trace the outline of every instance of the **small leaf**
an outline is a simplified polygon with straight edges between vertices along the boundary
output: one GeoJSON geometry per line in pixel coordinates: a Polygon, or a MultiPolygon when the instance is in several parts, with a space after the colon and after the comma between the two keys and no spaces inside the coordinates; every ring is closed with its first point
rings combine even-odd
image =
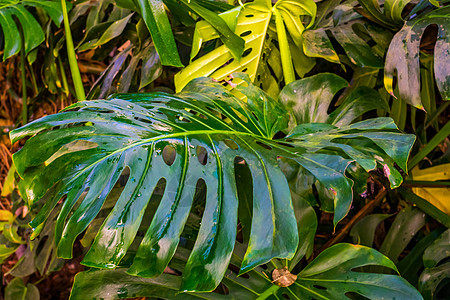
{"type": "Polygon", "coordinates": [[[25,286],[21,278],[15,278],[6,286],[5,293],[5,300],[39,300],[40,296],[38,288],[34,284],[29,283],[25,286]]]}

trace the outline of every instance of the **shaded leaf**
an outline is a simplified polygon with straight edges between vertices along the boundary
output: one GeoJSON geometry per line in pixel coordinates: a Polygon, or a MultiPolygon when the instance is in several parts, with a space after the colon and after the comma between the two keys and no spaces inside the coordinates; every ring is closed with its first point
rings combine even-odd
{"type": "Polygon", "coordinates": [[[354,269],[365,266],[372,265],[382,266],[397,271],[395,264],[382,254],[370,248],[348,244],[337,244],[325,250],[298,274],[298,278],[295,284],[290,287],[292,293],[298,297],[303,298],[312,297],[322,299],[344,299],[347,292],[353,292],[370,299],[392,298],[399,299],[422,299],[421,294],[404,279],[396,275],[380,274],[365,272],[355,272],[354,269]]]}
{"type": "Polygon", "coordinates": [[[420,62],[419,58],[420,42],[426,28],[433,24],[437,25],[438,31],[434,54],[434,74],[438,88],[444,100],[450,100],[450,61],[449,57],[450,49],[450,36],[447,29],[450,28],[450,7],[445,7],[432,11],[420,18],[415,19],[406,23],[402,29],[394,36],[388,50],[386,58],[384,82],[386,90],[393,95],[393,84],[394,72],[397,72],[399,95],[401,99],[418,108],[423,110],[423,106],[420,95],[420,62]]]}
{"type": "MultiPolygon", "coordinates": [[[[10,1],[3,1],[0,5],[0,26],[2,30],[4,38],[3,61],[16,54],[21,50],[21,32],[24,36],[24,45],[25,53],[27,54],[43,42],[45,37],[40,24],[31,13],[27,10],[25,6],[31,6],[43,8],[53,20],[58,27],[62,20],[62,13],[61,2],[57,0],[46,1],[42,0],[14,1],[8,0],[10,1]],[[14,19],[16,17],[20,24],[21,29],[20,31],[14,19]]],[[[67,3],[68,10],[72,7],[71,3],[67,3]]]]}
{"type": "Polygon", "coordinates": [[[39,300],[40,296],[38,288],[34,284],[29,283],[25,286],[21,278],[15,278],[6,286],[5,293],[5,300],[39,300]]]}
{"type": "Polygon", "coordinates": [[[366,216],[356,223],[352,228],[350,234],[352,236],[354,243],[369,247],[373,247],[372,246],[374,239],[375,231],[378,225],[391,215],[385,214],[372,214],[367,216],[366,216]]]}
{"type": "Polygon", "coordinates": [[[415,235],[425,224],[425,213],[418,209],[408,207],[399,212],[391,226],[379,250],[388,257],[395,262],[397,262],[399,256],[403,251],[411,240],[415,235]]]}

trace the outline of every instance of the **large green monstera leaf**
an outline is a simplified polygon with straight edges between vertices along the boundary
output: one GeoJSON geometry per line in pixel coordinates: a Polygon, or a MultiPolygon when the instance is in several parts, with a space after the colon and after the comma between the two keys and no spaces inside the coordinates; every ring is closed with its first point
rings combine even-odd
{"type": "MultiPolygon", "coordinates": [[[[62,13],[61,2],[57,0],[44,1],[42,0],[30,0],[26,1],[12,0],[0,0],[0,26],[2,30],[0,37],[0,39],[4,39],[3,60],[4,60],[16,54],[20,51],[22,43],[20,36],[21,36],[19,29],[14,19],[15,17],[19,21],[24,37],[24,47],[25,53],[29,52],[43,42],[45,37],[44,32],[39,23],[31,13],[26,8],[26,6],[39,7],[41,8],[50,16],[57,26],[61,23],[63,18],[62,13]]],[[[69,10],[72,5],[68,2],[69,10]]]]}
{"type": "Polygon", "coordinates": [[[353,161],[364,163],[393,159],[402,167],[414,140],[412,136],[398,133],[392,119],[382,118],[357,123],[341,129],[331,125],[314,132],[295,129],[289,138],[274,139],[275,134],[287,128],[289,115],[281,105],[252,84],[248,76],[237,73],[234,77],[242,82],[230,91],[212,79],[200,78],[190,82],[180,94],[172,95],[162,93],[113,95],[107,100],[86,101],[77,103],[56,114],[35,121],[10,133],[13,142],[28,138],[23,148],[14,155],[14,162],[21,177],[20,190],[31,206],[40,211],[31,223],[37,235],[53,209],[60,210],[56,221],[55,238],[59,256],[70,258],[74,241],[96,217],[107,199],[110,206],[113,187],[128,174],[128,179],[113,201],[112,208],[104,221],[83,261],[85,265],[100,268],[115,268],[125,256],[143,222],[149,221],[128,273],[143,277],[156,277],[162,273],[175,253],[193,202],[197,184],[202,180],[206,188],[205,203],[198,234],[183,272],[181,291],[211,291],[219,284],[227,268],[235,243],[239,202],[234,163],[247,164],[251,178],[248,188],[251,192],[251,225],[246,252],[241,265],[240,274],[274,258],[293,258],[299,241],[296,222],[287,181],[277,162],[283,157],[299,164],[308,172],[317,178],[333,195],[335,208],[335,224],[344,217],[350,208],[352,196],[352,181],[345,176],[346,167],[353,161]],[[162,197],[151,221],[143,218],[155,190],[161,187],[161,179],[164,186],[162,197]],[[331,133],[326,138],[315,139],[327,131],[331,133]]]}

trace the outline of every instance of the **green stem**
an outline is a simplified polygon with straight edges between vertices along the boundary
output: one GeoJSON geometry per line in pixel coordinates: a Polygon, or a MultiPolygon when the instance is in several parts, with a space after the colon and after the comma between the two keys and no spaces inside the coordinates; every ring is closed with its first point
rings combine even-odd
{"type": "Polygon", "coordinates": [[[286,29],[284,25],[284,22],[277,8],[274,6],[273,10],[275,17],[278,40],[280,48],[282,68],[283,70],[284,80],[286,85],[294,81],[295,81],[295,75],[292,63],[292,60],[289,47],[289,42],[287,36],[286,29]]]}
{"type": "Polygon", "coordinates": [[[39,91],[38,90],[37,82],[36,81],[36,77],[33,71],[31,63],[28,63],[28,67],[30,71],[31,79],[31,81],[33,89],[34,95],[37,95],[39,91]]]}
{"type": "Polygon", "coordinates": [[[61,0],[64,21],[64,25],[66,37],[67,53],[69,61],[70,68],[74,85],[76,96],[79,101],[86,100],[85,92],[81,78],[80,72],[78,66],[74,47],[71,33],[70,26],[67,9],[65,0],[61,0]]]}
{"type": "Polygon", "coordinates": [[[267,289],[262,293],[260,294],[256,300],[262,300],[267,298],[274,294],[280,287],[281,286],[273,285],[271,287],[267,289]]]}
{"type": "Polygon", "coordinates": [[[27,123],[28,119],[27,110],[28,112],[27,97],[26,75],[26,64],[25,66],[26,60],[25,46],[24,35],[22,31],[21,36],[21,53],[20,57],[21,65],[20,64],[21,70],[22,92],[22,125],[24,125],[27,123]]]}
{"type": "Polygon", "coordinates": [[[422,187],[435,188],[439,188],[450,187],[450,181],[421,181],[409,180],[405,180],[402,186],[409,187],[422,187]]]}
{"type": "Polygon", "coordinates": [[[436,110],[429,116],[429,120],[428,118],[427,121],[425,125],[425,129],[427,129],[436,119],[441,113],[445,111],[450,104],[450,101],[448,101],[444,103],[436,110]]]}
{"type": "Polygon", "coordinates": [[[398,191],[403,197],[407,201],[415,205],[419,208],[424,212],[448,228],[450,227],[450,216],[443,212],[428,201],[418,196],[412,192],[404,188],[400,187],[398,191]]]}
{"type": "Polygon", "coordinates": [[[424,158],[437,146],[446,138],[450,135],[450,122],[447,122],[440,130],[429,142],[424,148],[411,159],[408,165],[408,169],[410,170],[411,169],[415,166],[424,158]]]}

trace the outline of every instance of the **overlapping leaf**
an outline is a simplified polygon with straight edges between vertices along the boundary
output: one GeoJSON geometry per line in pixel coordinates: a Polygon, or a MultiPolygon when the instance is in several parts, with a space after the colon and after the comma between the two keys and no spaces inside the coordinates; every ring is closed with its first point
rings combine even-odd
{"type": "MultiPolygon", "coordinates": [[[[0,1],[0,25],[2,28],[3,37],[1,35],[0,38],[4,39],[3,60],[4,60],[16,54],[20,51],[22,43],[21,39],[22,31],[24,38],[24,49],[26,54],[27,54],[43,42],[45,37],[40,24],[30,12],[26,8],[26,6],[40,7],[45,10],[57,26],[59,26],[62,20],[62,13],[61,2],[57,0],[46,1],[40,0],[17,1],[11,0],[0,1]],[[16,17],[19,22],[21,28],[20,32],[18,25],[14,20],[16,17]]],[[[68,8],[71,9],[71,4],[68,2],[68,8]]]]}
{"type": "Polygon", "coordinates": [[[281,156],[295,161],[313,175],[334,194],[336,209],[335,224],[348,212],[352,197],[351,182],[344,174],[347,165],[354,160],[360,162],[365,159],[357,155],[367,155],[369,160],[392,158],[402,166],[413,141],[410,136],[391,132],[397,130],[389,118],[362,122],[341,129],[327,128],[330,135],[324,138],[324,132],[309,135],[294,135],[284,140],[272,140],[274,135],[287,127],[288,115],[279,104],[250,83],[250,79],[242,74],[235,74],[244,82],[234,89],[246,96],[246,101],[240,100],[220,84],[205,78],[194,80],[179,94],[172,96],[164,93],[117,95],[107,100],[80,102],[69,107],[60,113],[33,122],[11,133],[13,142],[29,137],[23,148],[13,156],[21,180],[20,191],[33,207],[39,207],[40,211],[31,224],[34,228],[40,228],[59,201],[63,202],[56,224],[55,233],[58,252],[61,257],[71,257],[73,243],[98,214],[106,198],[121,175],[127,173],[129,177],[112,210],[99,230],[89,251],[83,261],[84,265],[106,268],[115,268],[124,256],[135,237],[153,192],[161,178],[165,179],[164,194],[128,272],[135,275],[153,277],[161,274],[174,254],[191,207],[197,184],[201,178],[207,186],[206,201],[198,236],[184,270],[181,291],[211,291],[219,283],[227,267],[235,242],[238,201],[233,161],[239,157],[245,161],[251,173],[253,205],[249,244],[241,266],[241,274],[275,257],[292,259],[298,243],[298,232],[290,230],[297,226],[292,206],[288,184],[276,161],[281,156]],[[316,153],[331,143],[344,151],[316,153]],[[366,151],[357,150],[360,140],[366,141],[366,151]]]}
{"type": "MultiPolygon", "coordinates": [[[[342,59],[340,59],[330,38],[331,37],[341,46],[351,63],[359,67],[366,67],[380,69],[384,66],[381,58],[388,47],[392,34],[386,30],[366,21],[359,19],[362,17],[350,15],[348,19],[339,19],[337,24],[333,23],[326,27],[320,27],[307,30],[303,33],[304,44],[303,42],[304,51],[307,56],[322,58],[334,63],[340,63],[342,59]],[[369,41],[375,44],[370,46],[369,41]]],[[[353,11],[352,7],[346,8],[353,11]]]]}
{"type": "Polygon", "coordinates": [[[445,289],[445,284],[440,286],[440,283],[450,278],[450,263],[446,260],[450,255],[450,229],[448,229],[440,235],[424,252],[423,257],[423,261],[425,269],[420,276],[419,281],[419,289],[423,294],[425,299],[434,299],[441,289],[445,289]]]}
{"type": "Polygon", "coordinates": [[[141,279],[126,275],[123,270],[93,271],[82,272],[76,276],[70,300],[84,299],[82,297],[113,299],[133,297],[156,297],[164,299],[255,299],[259,297],[263,299],[299,298],[304,299],[312,298],[317,299],[347,299],[346,294],[355,293],[370,299],[392,298],[405,300],[422,299],[419,292],[400,276],[367,272],[357,272],[352,270],[365,266],[382,266],[397,271],[396,267],[389,259],[373,249],[347,244],[338,244],[324,251],[297,275],[298,279],[288,287],[279,287],[262,275],[264,270],[250,272],[248,278],[238,277],[230,271],[224,279],[222,284],[227,287],[227,292],[224,296],[218,293],[201,294],[185,293],[176,295],[176,289],[181,277],[165,274],[155,279],[141,279]]]}
{"type": "Polygon", "coordinates": [[[449,32],[450,24],[450,7],[443,7],[406,23],[402,29],[394,36],[387,52],[385,70],[384,82],[386,88],[389,93],[393,94],[393,81],[395,70],[398,78],[397,83],[400,98],[410,104],[418,108],[423,109],[421,97],[420,62],[419,54],[421,40],[426,29],[431,25],[437,25],[437,39],[434,50],[434,74],[437,86],[444,100],[450,100],[450,36],[449,32]]]}
{"type": "Polygon", "coordinates": [[[244,72],[248,74],[252,81],[267,88],[274,97],[279,90],[274,85],[281,81],[281,68],[285,78],[290,73],[288,83],[296,78],[293,76],[294,68],[301,77],[315,65],[305,56],[297,38],[300,37],[305,28],[311,26],[314,21],[315,13],[315,5],[313,1],[279,1],[272,7],[271,3],[265,0],[258,0],[233,9],[220,15],[228,24],[230,28],[234,28],[234,33],[245,40],[245,48],[241,58],[237,59],[228,47],[222,45],[198,58],[194,59],[199,52],[201,44],[207,41],[219,38],[219,33],[212,26],[205,22],[198,22],[195,32],[191,57],[191,63],[175,76],[175,84],[178,92],[194,78],[200,76],[209,76],[221,81],[234,72],[244,72]],[[276,33],[269,28],[274,13],[278,16],[278,23],[276,33]],[[274,70],[276,79],[270,75],[269,66],[274,70]],[[273,50],[274,52],[272,57],[276,62],[277,66],[269,60],[273,50]],[[273,40],[280,47],[274,47],[273,40]],[[280,69],[280,60],[284,62],[280,69]],[[306,21],[306,26],[302,23],[306,21]]]}

